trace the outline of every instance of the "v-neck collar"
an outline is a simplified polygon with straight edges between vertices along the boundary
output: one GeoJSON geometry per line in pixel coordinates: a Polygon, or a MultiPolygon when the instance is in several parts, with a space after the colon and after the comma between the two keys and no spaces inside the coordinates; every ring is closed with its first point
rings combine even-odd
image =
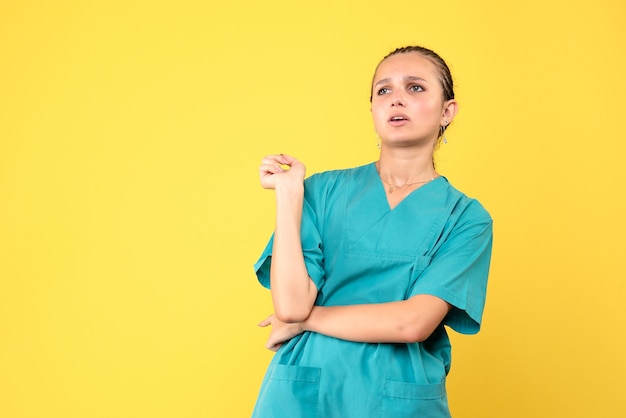
{"type": "Polygon", "coordinates": [[[424,193],[423,189],[429,189],[442,180],[447,182],[447,179],[441,175],[425,184],[412,191],[408,194],[393,207],[392,208],[385,190],[385,185],[377,171],[375,162],[371,162],[368,167],[370,177],[374,177],[377,184],[375,188],[376,193],[382,196],[381,198],[385,205],[387,211],[392,212],[405,203],[406,199],[416,198],[412,196],[424,193]]]}
{"type": "Polygon", "coordinates": [[[342,226],[346,247],[349,251],[367,254],[381,254],[386,253],[407,256],[415,253],[416,249],[405,240],[395,243],[398,237],[403,237],[412,242],[417,239],[419,244],[432,228],[437,228],[450,211],[448,207],[452,203],[447,192],[447,179],[441,176],[407,195],[401,202],[392,209],[389,206],[384,188],[373,163],[355,171],[351,191],[345,194],[345,210],[342,221],[342,226]]]}

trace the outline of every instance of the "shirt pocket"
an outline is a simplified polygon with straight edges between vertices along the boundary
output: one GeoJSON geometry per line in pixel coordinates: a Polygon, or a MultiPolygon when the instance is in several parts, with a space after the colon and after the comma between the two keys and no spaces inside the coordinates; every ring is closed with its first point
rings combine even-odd
{"type": "Polygon", "coordinates": [[[382,403],[381,407],[382,417],[407,418],[411,418],[419,416],[421,418],[450,418],[450,413],[448,407],[445,386],[445,382],[434,384],[420,384],[389,380],[386,380],[383,386],[382,395],[382,403]]]}
{"type": "Polygon", "coordinates": [[[288,365],[275,364],[269,369],[252,417],[275,418],[295,417],[312,418],[317,418],[321,368],[288,365]]]}

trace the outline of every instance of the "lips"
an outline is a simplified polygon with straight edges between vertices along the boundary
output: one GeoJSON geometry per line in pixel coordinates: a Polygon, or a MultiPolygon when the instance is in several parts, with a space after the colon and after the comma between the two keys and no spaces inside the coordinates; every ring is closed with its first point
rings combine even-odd
{"type": "Polygon", "coordinates": [[[393,114],[388,120],[389,123],[395,126],[402,125],[410,121],[410,119],[407,115],[398,113],[399,114],[393,114]]]}

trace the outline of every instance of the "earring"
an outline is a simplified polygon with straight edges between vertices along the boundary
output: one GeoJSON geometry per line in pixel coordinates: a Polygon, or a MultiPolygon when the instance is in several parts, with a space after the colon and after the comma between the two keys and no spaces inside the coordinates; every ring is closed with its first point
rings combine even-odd
{"type": "Polygon", "coordinates": [[[443,143],[446,144],[448,143],[447,139],[445,135],[445,131],[448,124],[447,121],[444,121],[444,125],[442,126],[441,127],[441,132],[440,136],[443,136],[443,143]]]}
{"type": "Polygon", "coordinates": [[[379,135],[378,134],[376,135],[377,139],[377,149],[380,150],[381,148],[381,140],[379,135]]]}

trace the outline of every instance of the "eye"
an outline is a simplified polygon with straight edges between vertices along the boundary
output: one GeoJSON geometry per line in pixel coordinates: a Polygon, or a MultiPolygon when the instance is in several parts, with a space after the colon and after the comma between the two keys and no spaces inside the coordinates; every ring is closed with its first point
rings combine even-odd
{"type": "Polygon", "coordinates": [[[413,92],[417,92],[424,91],[424,88],[422,86],[418,85],[411,85],[409,88],[409,90],[413,92]]]}
{"type": "Polygon", "coordinates": [[[382,88],[377,91],[377,95],[381,95],[386,94],[390,92],[390,89],[389,89],[385,87],[382,88]]]}

